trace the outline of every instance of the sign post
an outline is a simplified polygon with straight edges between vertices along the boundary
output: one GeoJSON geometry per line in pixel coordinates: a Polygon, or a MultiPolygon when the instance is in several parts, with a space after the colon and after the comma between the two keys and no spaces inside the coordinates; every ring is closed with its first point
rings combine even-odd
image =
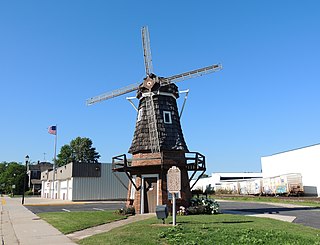
{"type": "Polygon", "coordinates": [[[176,193],[179,193],[181,190],[181,172],[179,168],[175,166],[173,166],[168,170],[167,177],[167,190],[172,194],[172,198],[173,202],[172,208],[173,222],[173,226],[177,225],[176,224],[176,193]]]}

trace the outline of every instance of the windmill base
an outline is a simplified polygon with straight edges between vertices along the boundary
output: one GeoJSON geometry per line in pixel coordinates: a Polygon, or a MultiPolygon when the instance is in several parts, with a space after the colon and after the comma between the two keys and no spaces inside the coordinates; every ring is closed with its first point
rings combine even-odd
{"type": "Polygon", "coordinates": [[[132,170],[131,174],[137,190],[132,183],[129,184],[128,193],[127,206],[133,206],[136,212],[141,214],[146,213],[154,213],[157,205],[167,205],[170,213],[172,209],[172,195],[167,190],[167,170],[173,166],[179,167],[181,174],[181,189],[180,193],[176,194],[176,199],[177,211],[180,206],[189,207],[189,202],[192,196],[191,194],[189,180],[186,165],[185,152],[176,152],[143,153],[134,154],[133,157],[131,166],[132,170]]]}

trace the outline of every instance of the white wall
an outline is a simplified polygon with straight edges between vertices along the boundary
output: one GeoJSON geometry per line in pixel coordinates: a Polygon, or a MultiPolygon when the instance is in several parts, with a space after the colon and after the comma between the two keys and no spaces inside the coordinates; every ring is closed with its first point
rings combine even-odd
{"type": "Polygon", "coordinates": [[[68,180],[63,180],[65,181],[61,181],[60,184],[60,188],[59,199],[66,200],[67,200],[68,196],[68,180]]]}
{"type": "MultiPolygon", "coordinates": [[[[209,186],[213,187],[216,189],[217,187],[220,187],[221,179],[222,178],[226,178],[237,179],[239,180],[243,178],[244,179],[248,179],[253,178],[262,177],[262,174],[260,173],[248,172],[250,173],[242,172],[230,172],[228,173],[212,173],[212,176],[210,177],[203,178],[199,179],[195,186],[191,189],[193,190],[200,189],[204,191],[209,186]]],[[[190,186],[192,186],[195,181],[195,179],[194,179],[190,181],[190,186]]]]}
{"type": "Polygon", "coordinates": [[[283,174],[294,173],[301,173],[302,177],[302,182],[304,186],[304,190],[306,194],[319,195],[320,197],[320,144],[293,150],[264,157],[261,158],[261,162],[263,177],[271,177],[283,174]]]}
{"type": "Polygon", "coordinates": [[[41,196],[43,198],[51,198],[51,190],[50,192],[51,185],[49,181],[44,181],[43,179],[42,183],[42,187],[41,196]]]}
{"type": "Polygon", "coordinates": [[[73,178],[72,178],[68,180],[68,196],[67,200],[72,200],[73,186],[73,178]]]}
{"type": "MultiPolygon", "coordinates": [[[[215,187],[215,183],[212,177],[205,177],[207,178],[203,178],[199,179],[195,186],[191,189],[194,190],[196,190],[201,189],[199,190],[205,191],[207,187],[207,186],[211,185],[211,187],[215,187]]],[[[192,186],[195,181],[195,179],[194,179],[190,181],[190,187],[192,186]]]]}

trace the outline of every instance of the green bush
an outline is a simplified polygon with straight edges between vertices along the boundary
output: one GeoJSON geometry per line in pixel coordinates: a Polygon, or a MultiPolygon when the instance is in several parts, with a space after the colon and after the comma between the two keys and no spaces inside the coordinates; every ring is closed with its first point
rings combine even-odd
{"type": "Polygon", "coordinates": [[[25,192],[25,196],[29,196],[33,195],[33,191],[31,190],[29,190],[25,192]]]}
{"type": "Polygon", "coordinates": [[[208,198],[192,198],[190,201],[190,208],[189,206],[186,210],[186,214],[188,215],[203,214],[215,214],[219,213],[219,206],[218,202],[212,199],[208,198]]]}
{"type": "Polygon", "coordinates": [[[199,188],[192,190],[191,192],[193,196],[196,195],[198,197],[200,197],[198,196],[203,194],[203,190],[199,188]]]}
{"type": "Polygon", "coordinates": [[[225,189],[219,188],[221,189],[217,189],[215,192],[215,194],[232,194],[236,193],[232,190],[225,189]]]}
{"type": "Polygon", "coordinates": [[[122,208],[115,211],[116,214],[125,215],[135,215],[135,208],[132,206],[127,206],[129,207],[122,208]]]}

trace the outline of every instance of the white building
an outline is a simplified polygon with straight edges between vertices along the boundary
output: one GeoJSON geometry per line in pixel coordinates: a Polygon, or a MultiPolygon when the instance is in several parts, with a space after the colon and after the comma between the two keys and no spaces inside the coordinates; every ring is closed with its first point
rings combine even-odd
{"type": "Polygon", "coordinates": [[[316,144],[311,146],[295,149],[284,152],[274,154],[270,156],[266,156],[261,158],[261,162],[262,168],[263,178],[267,177],[271,177],[284,174],[295,173],[300,173],[302,176],[302,182],[304,187],[304,191],[306,195],[315,195],[320,196],[320,144],[316,144]]]}
{"type": "Polygon", "coordinates": [[[112,164],[94,163],[70,163],[66,165],[58,168],[57,167],[55,175],[53,171],[46,171],[41,173],[42,188],[41,193],[41,197],[46,198],[58,199],[75,201],[88,200],[127,200],[127,189],[129,181],[127,177],[124,173],[112,173],[112,164]]]}
{"type": "MultiPolygon", "coordinates": [[[[258,178],[262,178],[262,173],[252,172],[233,172],[228,173],[212,173],[211,177],[202,178],[196,183],[192,189],[193,190],[200,189],[204,192],[208,187],[212,187],[216,190],[221,184],[221,183],[231,181],[236,181],[249,179],[258,178]]],[[[191,187],[195,181],[196,180],[191,180],[190,185],[191,187]]]]}

